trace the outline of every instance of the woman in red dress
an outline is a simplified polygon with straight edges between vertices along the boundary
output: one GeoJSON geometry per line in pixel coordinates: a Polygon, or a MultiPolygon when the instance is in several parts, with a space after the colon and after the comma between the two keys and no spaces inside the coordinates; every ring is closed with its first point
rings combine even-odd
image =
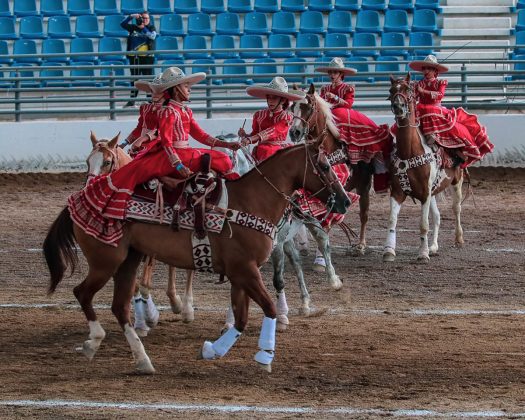
{"type": "Polygon", "coordinates": [[[441,146],[451,151],[451,154],[459,159],[463,168],[479,160],[487,153],[491,152],[494,146],[488,138],[485,127],[480,124],[476,116],[467,112],[462,108],[454,108],[448,109],[441,105],[448,84],[447,80],[438,79],[438,74],[447,72],[448,68],[438,62],[434,55],[429,55],[423,60],[412,61],[409,65],[415,71],[423,73],[423,79],[415,83],[415,89],[417,104],[417,112],[421,130],[426,137],[429,144],[436,142],[441,146]]]}
{"type": "Polygon", "coordinates": [[[68,204],[71,216],[75,223],[88,234],[105,243],[116,246],[122,235],[122,227],[126,212],[127,203],[131,197],[136,186],[151,179],[169,175],[185,178],[189,177],[193,171],[199,171],[201,156],[206,153],[212,156],[211,168],[233,180],[239,176],[232,172],[232,164],[227,154],[214,150],[193,148],[189,147],[189,135],[205,145],[238,149],[241,143],[229,143],[215,138],[204,131],[196,122],[190,109],[182,104],[190,98],[191,86],[206,78],[205,73],[197,73],[186,76],[178,67],[172,67],[163,72],[158,83],[152,86],[155,91],[163,93],[166,100],[164,107],[159,111],[158,124],[158,141],[154,141],[131,162],[111,174],[96,177],[82,190],[71,195],[68,200],[68,204]]]}
{"type": "Polygon", "coordinates": [[[243,144],[256,144],[252,154],[258,164],[266,159],[285,146],[286,141],[289,129],[293,119],[292,113],[287,110],[290,101],[302,100],[305,96],[305,92],[294,90],[289,90],[286,80],[281,77],[276,77],[267,85],[258,85],[249,87],[245,90],[249,95],[258,98],[265,99],[268,106],[266,109],[258,111],[253,115],[252,133],[248,135],[243,128],[239,129],[238,134],[242,139],[243,144]]]}
{"type": "Polygon", "coordinates": [[[342,59],[337,57],[332,60],[327,66],[316,68],[317,72],[327,73],[332,83],[321,88],[320,96],[332,106],[332,110],[340,135],[340,139],[346,143],[350,162],[353,166],[362,160],[367,163],[374,162],[374,188],[376,192],[386,192],[388,188],[388,178],[386,161],[388,160],[391,149],[392,139],[388,125],[378,125],[365,115],[353,109],[355,90],[353,86],[344,82],[345,76],[356,74],[357,70],[345,67],[342,59]]]}

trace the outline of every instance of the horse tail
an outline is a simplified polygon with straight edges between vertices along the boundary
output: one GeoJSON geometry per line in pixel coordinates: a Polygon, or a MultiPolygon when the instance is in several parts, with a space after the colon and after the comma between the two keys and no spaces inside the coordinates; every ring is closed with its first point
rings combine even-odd
{"type": "MultiPolygon", "coordinates": [[[[463,176],[464,180],[467,185],[467,190],[466,194],[461,203],[462,204],[468,198],[469,198],[471,194],[473,198],[474,199],[474,194],[473,192],[470,174],[467,168],[463,168],[463,176]]],[[[475,203],[475,199],[474,201],[474,205],[475,203]]]]}
{"type": "Polygon", "coordinates": [[[72,276],[78,263],[78,257],[76,252],[75,241],[73,231],[73,222],[70,216],[68,207],[65,207],[51,226],[45,239],[43,245],[43,253],[47,263],[50,274],[50,283],[48,291],[49,294],[53,293],[64,276],[65,272],[69,265],[72,276]]]}

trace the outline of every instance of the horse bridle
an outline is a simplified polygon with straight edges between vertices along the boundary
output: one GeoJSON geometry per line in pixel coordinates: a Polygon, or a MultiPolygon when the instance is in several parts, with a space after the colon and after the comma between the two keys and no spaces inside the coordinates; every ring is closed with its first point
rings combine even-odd
{"type": "Polygon", "coordinates": [[[309,138],[310,131],[311,121],[316,112],[319,108],[317,101],[309,99],[311,98],[307,94],[306,98],[311,108],[308,115],[306,117],[302,117],[297,115],[292,116],[296,119],[299,119],[304,125],[304,131],[301,139],[296,142],[298,143],[304,138],[306,143],[314,143],[327,134],[327,129],[326,125],[319,135],[315,138],[309,138]]]}
{"type": "Polygon", "coordinates": [[[117,151],[116,149],[114,150],[108,147],[105,147],[107,143],[98,142],[94,147],[90,154],[88,156],[86,160],[88,164],[88,170],[87,177],[88,179],[97,175],[89,172],[89,162],[91,158],[95,153],[102,152],[102,148],[106,150],[111,154],[111,160],[103,160],[102,167],[108,167],[107,173],[111,173],[115,170],[119,169],[120,166],[117,151]]]}
{"type": "Polygon", "coordinates": [[[419,127],[419,122],[416,117],[416,121],[415,125],[410,123],[410,118],[411,114],[410,109],[410,104],[413,104],[415,100],[413,87],[411,83],[407,83],[403,80],[398,80],[400,81],[396,81],[397,87],[396,86],[397,91],[389,96],[391,103],[391,110],[394,115],[398,127],[419,127]],[[401,85],[407,85],[407,93],[400,92],[401,85]],[[396,114],[396,109],[398,106],[402,112],[401,114],[396,114]],[[400,121],[406,119],[408,124],[401,124],[400,121]],[[398,103],[395,107],[394,103],[398,103]]]}

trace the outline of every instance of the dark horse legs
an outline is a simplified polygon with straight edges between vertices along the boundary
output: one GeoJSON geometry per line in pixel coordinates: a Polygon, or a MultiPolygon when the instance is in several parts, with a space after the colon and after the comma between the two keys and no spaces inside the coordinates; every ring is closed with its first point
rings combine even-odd
{"type": "Polygon", "coordinates": [[[372,182],[372,178],[374,171],[372,162],[366,163],[361,161],[357,163],[359,164],[351,165],[352,175],[348,181],[346,186],[346,190],[350,191],[355,188],[357,193],[360,195],[359,203],[360,211],[360,228],[359,243],[356,248],[356,253],[363,256],[366,248],[366,226],[368,222],[370,195],[370,190],[372,182]]]}

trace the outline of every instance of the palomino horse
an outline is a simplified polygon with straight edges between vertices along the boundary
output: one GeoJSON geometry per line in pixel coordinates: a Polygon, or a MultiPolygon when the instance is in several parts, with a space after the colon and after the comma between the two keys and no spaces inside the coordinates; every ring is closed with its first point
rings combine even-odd
{"type": "MultiPolygon", "coordinates": [[[[293,142],[297,143],[304,138],[308,141],[315,139],[322,139],[323,147],[329,155],[331,163],[349,163],[343,143],[338,140],[340,135],[333,117],[330,105],[316,93],[314,85],[312,83],[304,100],[294,102],[292,109],[295,119],[290,130],[290,136],[293,142]]],[[[370,192],[374,170],[373,163],[360,162],[355,165],[351,165],[351,175],[345,187],[349,192],[355,189],[359,196],[360,222],[359,244],[355,247],[355,252],[360,255],[364,255],[366,248],[366,227],[369,216],[370,192]]]]}
{"type": "MultiPolygon", "coordinates": [[[[345,213],[350,201],[318,144],[300,145],[282,150],[236,181],[225,182],[229,200],[225,215],[229,228],[209,235],[213,270],[228,277],[231,284],[231,299],[236,324],[214,342],[205,341],[201,354],[204,359],[212,359],[224,356],[235,343],[247,324],[250,298],[254,300],[264,312],[258,350],[254,359],[264,368],[270,372],[275,350],[276,308],[263,283],[259,268],[270,256],[274,227],[283,215],[292,193],[300,187],[313,192],[336,212],[345,213]]],[[[84,342],[83,351],[89,359],[93,358],[105,336],[105,332],[97,319],[92,302],[94,296],[113,276],[114,284],[112,311],[117,319],[131,348],[138,373],[152,374],[154,369],[141,341],[130,323],[130,304],[134,286],[134,277],[143,255],[154,255],[160,261],[179,268],[195,269],[192,244],[192,232],[188,230],[174,231],[168,226],[133,221],[123,224],[123,236],[115,247],[100,242],[74,224],[66,207],[51,226],[43,245],[44,253],[51,277],[49,291],[54,292],[69,265],[73,270],[78,262],[75,250],[75,241],[86,258],[89,268],[87,276],[83,282],[74,288],[74,293],[82,308],[90,328],[89,339],[84,342]]]]}
{"type": "Polygon", "coordinates": [[[392,111],[397,124],[397,131],[390,171],[391,177],[391,187],[389,229],[384,248],[383,261],[395,261],[396,229],[398,215],[402,204],[408,195],[421,202],[420,239],[418,260],[424,262],[429,261],[429,256],[438,253],[438,235],[440,223],[440,215],[436,202],[435,195],[451,185],[453,190],[453,210],[455,217],[455,241],[458,246],[463,245],[463,232],[460,221],[462,194],[463,171],[460,167],[456,167],[443,169],[438,161],[439,155],[433,152],[426,142],[420,130],[416,115],[415,95],[410,80],[410,72],[406,77],[396,79],[391,76],[391,87],[389,91],[392,111]],[[429,213],[432,213],[433,225],[433,238],[430,249],[428,245],[429,213]]]}
{"type": "MultiPolygon", "coordinates": [[[[117,146],[120,133],[110,140],[102,139],[97,139],[95,133],[91,132],[90,137],[92,149],[87,159],[87,179],[98,176],[108,174],[130,162],[132,158],[122,149],[117,146]]],[[[137,287],[141,291],[133,297],[135,315],[135,328],[139,336],[146,336],[150,327],[155,326],[158,321],[158,312],[153,302],[150,292],[155,261],[153,257],[147,256],[144,262],[143,274],[137,287]]],[[[187,278],[185,292],[182,299],[176,292],[176,273],[175,268],[170,266],[169,271],[167,293],[173,313],[181,314],[183,322],[191,322],[194,318],[192,287],[194,275],[193,270],[187,270],[187,278]]]]}

